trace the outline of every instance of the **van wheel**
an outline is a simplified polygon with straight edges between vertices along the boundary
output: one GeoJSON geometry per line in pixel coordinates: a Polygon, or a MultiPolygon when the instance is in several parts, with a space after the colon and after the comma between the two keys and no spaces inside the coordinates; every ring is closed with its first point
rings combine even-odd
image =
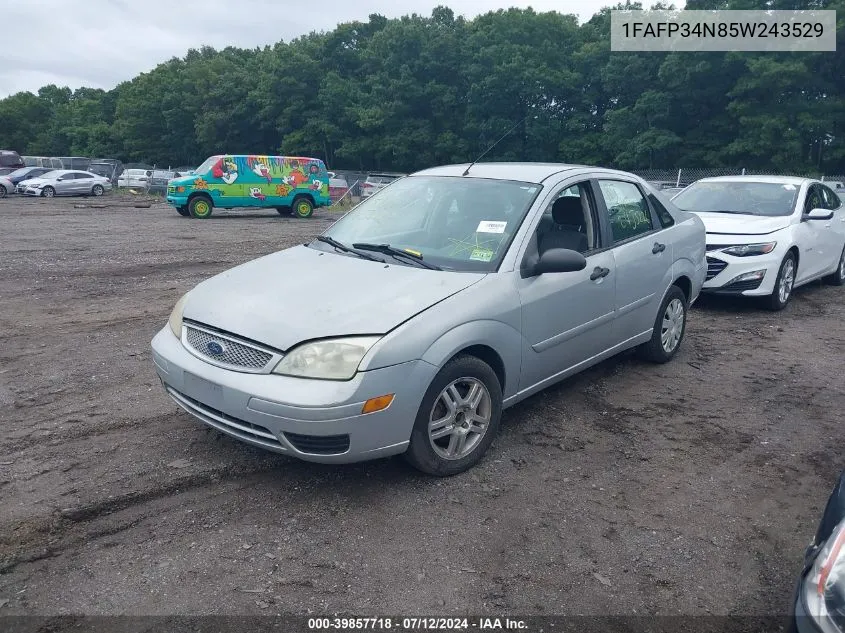
{"type": "Polygon", "coordinates": [[[213,205],[210,199],[204,196],[198,196],[190,199],[188,207],[191,217],[200,219],[204,219],[210,217],[213,209],[213,205]]]}
{"type": "Polygon", "coordinates": [[[280,207],[276,207],[277,212],[282,216],[288,216],[292,215],[293,211],[291,207],[287,206],[278,206],[280,207]]]}
{"type": "Polygon", "coordinates": [[[294,214],[300,218],[310,218],[313,214],[314,208],[313,204],[309,198],[305,196],[300,196],[294,199],[293,204],[294,214]]]}
{"type": "Polygon", "coordinates": [[[490,366],[478,358],[470,355],[460,355],[450,361],[437,373],[425,394],[420,405],[411,435],[410,445],[404,457],[412,465],[425,473],[441,477],[455,475],[472,467],[483,457],[497,434],[502,412],[502,391],[498,378],[490,366]]]}
{"type": "Polygon", "coordinates": [[[190,212],[188,208],[183,206],[179,207],[176,207],[176,209],[179,214],[180,215],[184,217],[189,217],[190,216],[190,212]]]}

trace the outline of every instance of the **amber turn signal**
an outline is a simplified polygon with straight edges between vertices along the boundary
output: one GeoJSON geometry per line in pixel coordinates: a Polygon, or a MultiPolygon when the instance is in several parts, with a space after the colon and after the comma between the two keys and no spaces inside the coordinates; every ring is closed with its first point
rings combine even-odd
{"type": "Polygon", "coordinates": [[[367,400],[362,407],[362,414],[366,414],[376,412],[387,408],[392,402],[394,398],[394,394],[388,394],[367,400]]]}

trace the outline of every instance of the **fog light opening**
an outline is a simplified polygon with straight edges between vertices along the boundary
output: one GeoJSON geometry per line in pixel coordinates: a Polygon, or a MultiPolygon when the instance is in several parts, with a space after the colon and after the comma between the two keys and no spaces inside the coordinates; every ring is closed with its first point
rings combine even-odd
{"type": "Polygon", "coordinates": [[[367,414],[383,410],[389,407],[394,398],[394,394],[388,394],[369,399],[364,404],[362,408],[362,414],[367,414]]]}
{"type": "Polygon", "coordinates": [[[764,277],[767,270],[763,269],[742,274],[732,279],[731,281],[723,285],[728,285],[739,282],[746,281],[751,281],[762,280],[764,277]]]}

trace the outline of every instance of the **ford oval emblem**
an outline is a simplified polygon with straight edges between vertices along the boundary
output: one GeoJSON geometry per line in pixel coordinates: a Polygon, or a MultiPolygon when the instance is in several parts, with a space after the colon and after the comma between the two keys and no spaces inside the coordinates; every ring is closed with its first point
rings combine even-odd
{"type": "Polygon", "coordinates": [[[215,341],[211,341],[206,344],[206,349],[210,355],[219,356],[225,353],[226,349],[222,343],[215,341]]]}

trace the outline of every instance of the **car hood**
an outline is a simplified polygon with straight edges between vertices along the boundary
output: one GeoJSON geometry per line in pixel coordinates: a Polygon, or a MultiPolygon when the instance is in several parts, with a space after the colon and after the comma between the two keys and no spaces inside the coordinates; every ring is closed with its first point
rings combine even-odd
{"type": "Polygon", "coordinates": [[[785,228],[791,224],[791,216],[779,216],[773,217],[719,213],[696,213],[702,220],[708,234],[736,235],[765,235],[785,228]]]}
{"type": "Polygon", "coordinates": [[[38,178],[25,179],[18,182],[18,185],[30,185],[34,184],[39,183],[53,182],[53,179],[48,179],[37,177],[38,178]]]}
{"type": "Polygon", "coordinates": [[[433,305],[481,280],[486,274],[437,271],[398,264],[385,255],[389,265],[302,246],[297,246],[243,264],[202,282],[191,291],[184,307],[184,317],[264,344],[283,351],[305,340],[348,335],[384,334],[433,305]]]}

